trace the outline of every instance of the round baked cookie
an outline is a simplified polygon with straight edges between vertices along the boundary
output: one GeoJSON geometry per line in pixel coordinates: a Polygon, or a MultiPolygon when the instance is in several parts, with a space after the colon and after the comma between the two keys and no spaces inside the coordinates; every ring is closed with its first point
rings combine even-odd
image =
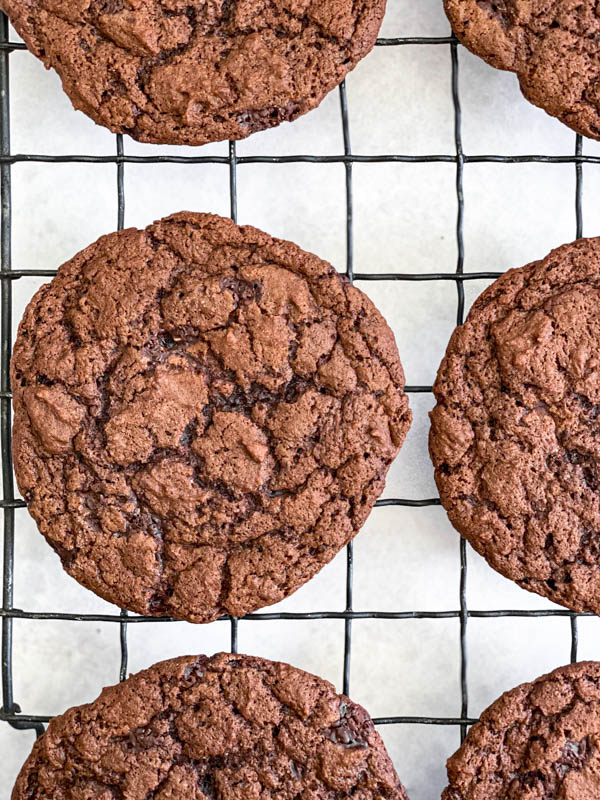
{"type": "Polygon", "coordinates": [[[430,449],[441,499],[454,526],[495,569],[521,586],[574,610],[600,612],[600,239],[588,239],[560,247],[543,260],[508,272],[492,284],[475,302],[465,324],[454,332],[433,388],[437,403],[431,415],[430,449]]]}
{"type": "Polygon", "coordinates": [[[183,657],[156,664],[119,685],[104,689],[95,702],[72,709],[51,721],[45,735],[37,741],[16,782],[11,800],[62,800],[66,797],[105,800],[120,796],[132,800],[252,800],[311,798],[326,800],[353,797],[363,800],[406,800],[406,796],[381,739],[366,711],[335,691],[329,682],[287,665],[247,656],[220,654],[213,657],[183,657]]]}
{"type": "Polygon", "coordinates": [[[357,534],[384,485],[385,476],[406,435],[411,417],[404,388],[404,377],[393,334],[370,300],[325,262],[290,243],[213,215],[180,213],[140,231],[133,229],[105,236],[60,268],[57,276],[34,296],[21,322],[11,364],[15,416],[13,453],[18,486],[41,530],[73,577],[105,599],[143,614],[170,615],[196,622],[211,621],[226,611],[237,616],[283,599],[311,577],[357,534]]]}
{"type": "Polygon", "coordinates": [[[318,106],[323,99],[373,47],[386,9],[384,0],[210,0],[0,0],[0,8],[4,10],[32,53],[57,72],[74,107],[115,133],[125,133],[142,142],[195,145],[228,139],[241,139],[253,133],[292,120],[318,106]]]}
{"type": "Polygon", "coordinates": [[[466,47],[496,68],[516,72],[523,93],[527,99],[578,132],[589,137],[600,139],[600,12],[597,0],[444,0],[446,11],[455,33],[466,47]]]}
{"type": "Polygon", "coordinates": [[[503,695],[482,714],[479,722],[471,728],[463,744],[447,764],[449,785],[443,793],[442,800],[591,800],[600,794],[600,664],[596,662],[582,662],[557,669],[531,683],[523,684],[503,695]]]}

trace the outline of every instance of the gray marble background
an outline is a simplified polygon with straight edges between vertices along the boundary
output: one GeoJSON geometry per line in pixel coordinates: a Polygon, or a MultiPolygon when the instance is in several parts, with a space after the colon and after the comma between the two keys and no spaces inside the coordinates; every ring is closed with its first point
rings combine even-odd
{"type": "MultiPolygon", "coordinates": [[[[355,268],[357,272],[453,272],[456,265],[455,221],[457,210],[454,164],[357,164],[354,169],[355,211],[355,268]]],[[[466,271],[499,271],[526,263],[575,236],[574,165],[469,164],[464,168],[466,271]]],[[[347,79],[352,145],[354,153],[455,154],[449,45],[377,48],[347,79]]],[[[375,715],[457,716],[460,712],[458,619],[354,622],[350,695],[375,715]]],[[[459,607],[459,539],[439,507],[422,509],[376,508],[355,544],[355,610],[451,610],[459,607]]],[[[117,224],[115,165],[18,163],[13,169],[14,268],[54,268],[117,224]]],[[[26,714],[54,714],[96,697],[102,687],[118,680],[119,632],[116,624],[16,620],[14,627],[14,696],[26,714]]],[[[342,164],[241,165],[238,170],[239,220],[293,241],[345,268],[345,172],[342,164]]],[[[468,154],[573,154],[576,135],[522,99],[514,75],[498,72],[459,48],[464,150],[468,154]]],[[[569,619],[470,619],[468,626],[470,716],[475,716],[504,690],[569,660],[569,619]]],[[[115,153],[115,137],[71,109],[57,78],[25,51],[11,55],[12,150],[16,153],[115,153]]],[[[409,384],[431,384],[455,321],[457,292],[453,282],[388,284],[362,283],[395,330],[409,384]]],[[[182,208],[229,214],[227,165],[129,165],[125,166],[126,226],[141,226],[182,208]]],[[[24,510],[16,511],[15,606],[21,609],[110,613],[116,610],[69,579],[24,510]]],[[[342,621],[242,622],[239,627],[240,651],[287,661],[325,677],[341,688],[344,625],[342,621]]],[[[460,743],[456,727],[400,725],[379,728],[412,800],[435,800],[445,784],[445,760],[460,743]]],[[[238,154],[339,154],[343,149],[338,92],[334,92],[311,115],[238,143],[238,154]]],[[[217,622],[207,626],[152,623],[129,626],[130,668],[132,672],[173,655],[229,649],[229,624],[217,622]]],[[[432,468],[426,450],[431,395],[412,395],[414,423],[405,446],[390,473],[385,496],[419,498],[435,496],[432,468]]],[[[552,605],[501,578],[470,550],[467,591],[469,608],[546,609],[552,605]]],[[[450,31],[439,0],[389,0],[383,36],[446,36],[450,31]]],[[[283,611],[342,610],[345,602],[345,553],[341,554],[311,582],[277,607],[283,611]]],[[[32,732],[16,732],[0,722],[0,800],[8,799],[16,773],[33,744],[32,732]]],[[[584,235],[600,235],[600,165],[584,166],[584,235]]],[[[580,658],[600,658],[600,624],[596,618],[580,621],[580,658]]],[[[14,283],[14,327],[40,280],[22,279],[14,283]]],[[[192,149],[147,146],[125,139],[126,154],[189,153],[192,149]]],[[[488,283],[466,282],[468,305],[488,283]]],[[[227,154],[227,144],[215,144],[192,152],[227,154]]],[[[584,153],[600,155],[600,145],[585,141],[584,153]]]]}

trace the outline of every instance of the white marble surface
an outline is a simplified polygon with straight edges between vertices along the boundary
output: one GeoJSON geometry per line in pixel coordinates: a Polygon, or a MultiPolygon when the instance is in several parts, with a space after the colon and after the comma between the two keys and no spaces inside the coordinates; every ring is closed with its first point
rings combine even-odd
{"type": "MultiPolygon", "coordinates": [[[[355,268],[357,272],[452,272],[456,266],[454,164],[361,164],[354,167],[355,215],[355,268]]],[[[466,270],[504,270],[543,255],[552,247],[575,237],[574,166],[469,164],[464,168],[466,270]]],[[[353,152],[357,153],[454,154],[449,46],[377,48],[347,80],[353,152]]],[[[451,620],[355,621],[353,631],[351,695],[376,715],[459,715],[459,621],[451,620]]],[[[440,509],[376,509],[355,543],[355,608],[359,610],[453,610],[459,606],[459,540],[440,509]]],[[[14,268],[54,268],[117,223],[115,165],[18,163],[13,169],[14,268]]],[[[118,625],[16,620],[14,627],[14,696],[26,714],[53,714],[95,697],[103,685],[117,681],[119,660],[118,625]]],[[[239,219],[294,241],[345,268],[345,174],[343,165],[261,165],[238,167],[239,219]]],[[[496,71],[460,48],[459,55],[465,153],[571,155],[576,136],[522,99],[514,76],[496,71]]],[[[502,691],[568,660],[570,647],[568,619],[470,619],[468,626],[470,715],[476,715],[502,691]]],[[[72,109],[55,76],[25,51],[11,55],[12,148],[17,153],[115,153],[115,138],[72,109]]],[[[394,327],[409,384],[431,383],[456,318],[456,290],[453,282],[362,284],[394,327]]],[[[145,225],[161,215],[184,209],[229,213],[228,166],[126,165],[126,225],[145,225]]],[[[24,510],[16,511],[15,605],[22,609],[101,613],[115,610],[68,578],[24,510]]],[[[341,684],[344,625],[341,621],[245,622],[239,625],[239,650],[291,662],[341,684]]],[[[379,728],[412,800],[435,800],[445,783],[444,761],[460,743],[457,729],[443,726],[399,725],[379,728]]],[[[342,143],[338,93],[334,92],[314,113],[238,144],[238,154],[341,153],[342,143]]],[[[208,626],[150,623],[129,626],[130,668],[135,671],[165,657],[192,652],[212,653],[229,647],[229,624],[218,622],[208,626]]],[[[415,421],[403,451],[391,471],[385,495],[421,498],[436,495],[426,445],[431,395],[412,395],[415,421]]],[[[501,578],[469,550],[468,601],[470,608],[548,608],[551,604],[501,578]]],[[[445,36],[449,31],[439,0],[390,0],[382,36],[445,36]]],[[[345,556],[344,552],[315,579],[278,607],[283,611],[343,610],[345,599],[345,556]]],[[[30,732],[15,732],[0,722],[0,800],[8,799],[13,781],[34,740],[30,732]]],[[[584,232],[599,235],[600,166],[584,166],[584,232]]],[[[596,618],[580,621],[580,657],[600,658],[600,623],[596,618]]],[[[14,326],[40,281],[22,278],[14,283],[14,326]]],[[[189,148],[157,148],[124,140],[127,154],[191,152],[189,148]]],[[[468,304],[484,288],[485,282],[466,283],[468,304]]],[[[227,154],[227,144],[216,144],[194,152],[227,154]]],[[[583,152],[599,154],[599,144],[586,141],[583,152]]]]}

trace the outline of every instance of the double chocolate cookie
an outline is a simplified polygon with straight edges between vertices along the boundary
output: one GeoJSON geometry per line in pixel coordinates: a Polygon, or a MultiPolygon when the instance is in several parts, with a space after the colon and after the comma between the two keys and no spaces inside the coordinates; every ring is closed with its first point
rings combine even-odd
{"type": "Polygon", "coordinates": [[[11,800],[62,800],[67,797],[103,800],[124,796],[130,800],[253,800],[310,798],[326,800],[353,797],[363,800],[406,800],[405,793],[367,711],[337,693],[328,682],[287,665],[245,656],[222,654],[212,657],[184,657],[162,662],[128,679],[125,683],[105,689],[93,703],[73,708],[51,722],[45,735],[37,741],[17,780],[11,800]]]}
{"type": "Polygon", "coordinates": [[[181,213],[141,230],[131,229],[104,237],[61,267],[56,278],[34,296],[21,322],[11,364],[15,415],[13,452],[17,482],[33,517],[71,575],[107,600],[146,615],[169,615],[197,622],[211,621],[226,611],[237,616],[283,599],[311,577],[357,534],[384,485],[386,472],[404,440],[411,419],[394,335],[370,301],[327,263],[291,244],[216,216],[181,213]]]}
{"type": "Polygon", "coordinates": [[[243,138],[252,133],[295,118],[314,108],[374,46],[385,10],[384,0],[217,0],[0,0],[0,4],[31,51],[57,72],[74,106],[115,133],[125,133],[142,142],[199,145],[207,142],[243,138]]]}
{"type": "Polygon", "coordinates": [[[449,785],[442,795],[442,800],[560,800],[591,800],[600,796],[600,663],[584,662],[560,668],[530,683],[524,684],[506,693],[488,708],[469,732],[462,746],[448,762],[449,785]]]}
{"type": "Polygon", "coordinates": [[[600,239],[589,239],[560,247],[541,261],[506,273],[486,290],[474,304],[465,324],[454,332],[434,385],[437,404],[431,415],[430,449],[441,499],[454,526],[494,568],[523,587],[577,611],[600,611],[600,239]]]}
{"type": "Polygon", "coordinates": [[[524,97],[584,136],[600,139],[600,8],[596,0],[444,0],[445,8],[455,33],[464,45],[495,67],[517,73],[524,97]]]}

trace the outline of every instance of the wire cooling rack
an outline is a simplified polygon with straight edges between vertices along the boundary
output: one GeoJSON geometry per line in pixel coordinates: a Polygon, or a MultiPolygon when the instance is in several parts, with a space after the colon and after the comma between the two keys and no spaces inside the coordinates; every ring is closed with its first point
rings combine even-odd
{"type": "MultiPolygon", "coordinates": [[[[127,163],[226,164],[229,168],[230,212],[233,220],[237,220],[237,165],[248,163],[343,163],[345,167],[346,238],[347,250],[346,274],[351,281],[454,281],[457,292],[456,324],[463,324],[465,302],[464,282],[468,280],[495,279],[501,272],[464,272],[464,247],[463,226],[464,212],[463,175],[465,164],[487,162],[509,164],[535,162],[573,165],[575,170],[575,213],[577,238],[582,236],[582,164],[600,162],[600,157],[582,155],[582,137],[576,136],[573,156],[524,155],[520,156],[487,155],[465,156],[462,144],[459,80],[458,41],[453,37],[422,37],[384,38],[377,41],[379,48],[421,45],[450,48],[451,57],[451,87],[454,110],[454,154],[415,156],[397,154],[359,155],[353,153],[351,147],[346,90],[343,83],[339,89],[344,154],[324,156],[310,155],[237,157],[235,141],[230,143],[228,156],[129,156],[124,154],[122,135],[116,136],[116,151],[114,156],[65,156],[12,154],[10,142],[9,62],[12,51],[24,49],[24,45],[9,41],[8,19],[2,14],[0,20],[0,167],[1,192],[0,231],[1,242],[0,295],[0,433],[3,493],[0,505],[4,513],[2,596],[2,643],[1,647],[2,701],[0,720],[20,731],[31,730],[41,736],[50,717],[32,715],[19,704],[13,692],[12,632],[14,619],[82,621],[115,623],[120,637],[120,678],[124,681],[128,670],[127,626],[149,622],[170,622],[169,618],[149,618],[129,615],[123,610],[120,615],[101,614],[35,613],[13,607],[14,546],[16,525],[20,514],[26,514],[23,501],[15,497],[11,451],[11,402],[9,370],[12,341],[12,282],[25,276],[52,277],[56,271],[30,269],[13,270],[11,260],[11,166],[20,162],[63,163],[67,162],[108,163],[116,165],[116,193],[119,230],[123,228],[125,207],[124,170],[127,163]],[[456,225],[457,261],[454,273],[427,273],[361,274],[353,271],[353,164],[377,162],[429,163],[434,162],[454,163],[456,167],[457,220],[456,225]]],[[[477,721],[469,716],[466,633],[469,619],[503,617],[569,617],[571,625],[571,660],[576,662],[578,645],[577,620],[579,615],[564,609],[532,610],[474,610],[467,607],[467,561],[466,542],[460,539],[460,573],[457,584],[459,607],[455,610],[396,612],[356,611],[353,607],[353,544],[347,546],[346,585],[346,608],[342,612],[282,613],[257,613],[246,616],[245,620],[308,620],[331,619],[344,620],[343,692],[350,692],[352,625],[354,619],[458,619],[460,626],[460,717],[394,716],[375,718],[376,725],[424,724],[458,727],[463,739],[469,726],[477,721]]],[[[382,499],[375,505],[422,507],[440,505],[439,498],[413,499],[382,499]]],[[[231,651],[236,653],[238,641],[238,618],[222,617],[231,628],[231,651]]],[[[408,393],[429,393],[432,386],[406,386],[408,393]]]]}

